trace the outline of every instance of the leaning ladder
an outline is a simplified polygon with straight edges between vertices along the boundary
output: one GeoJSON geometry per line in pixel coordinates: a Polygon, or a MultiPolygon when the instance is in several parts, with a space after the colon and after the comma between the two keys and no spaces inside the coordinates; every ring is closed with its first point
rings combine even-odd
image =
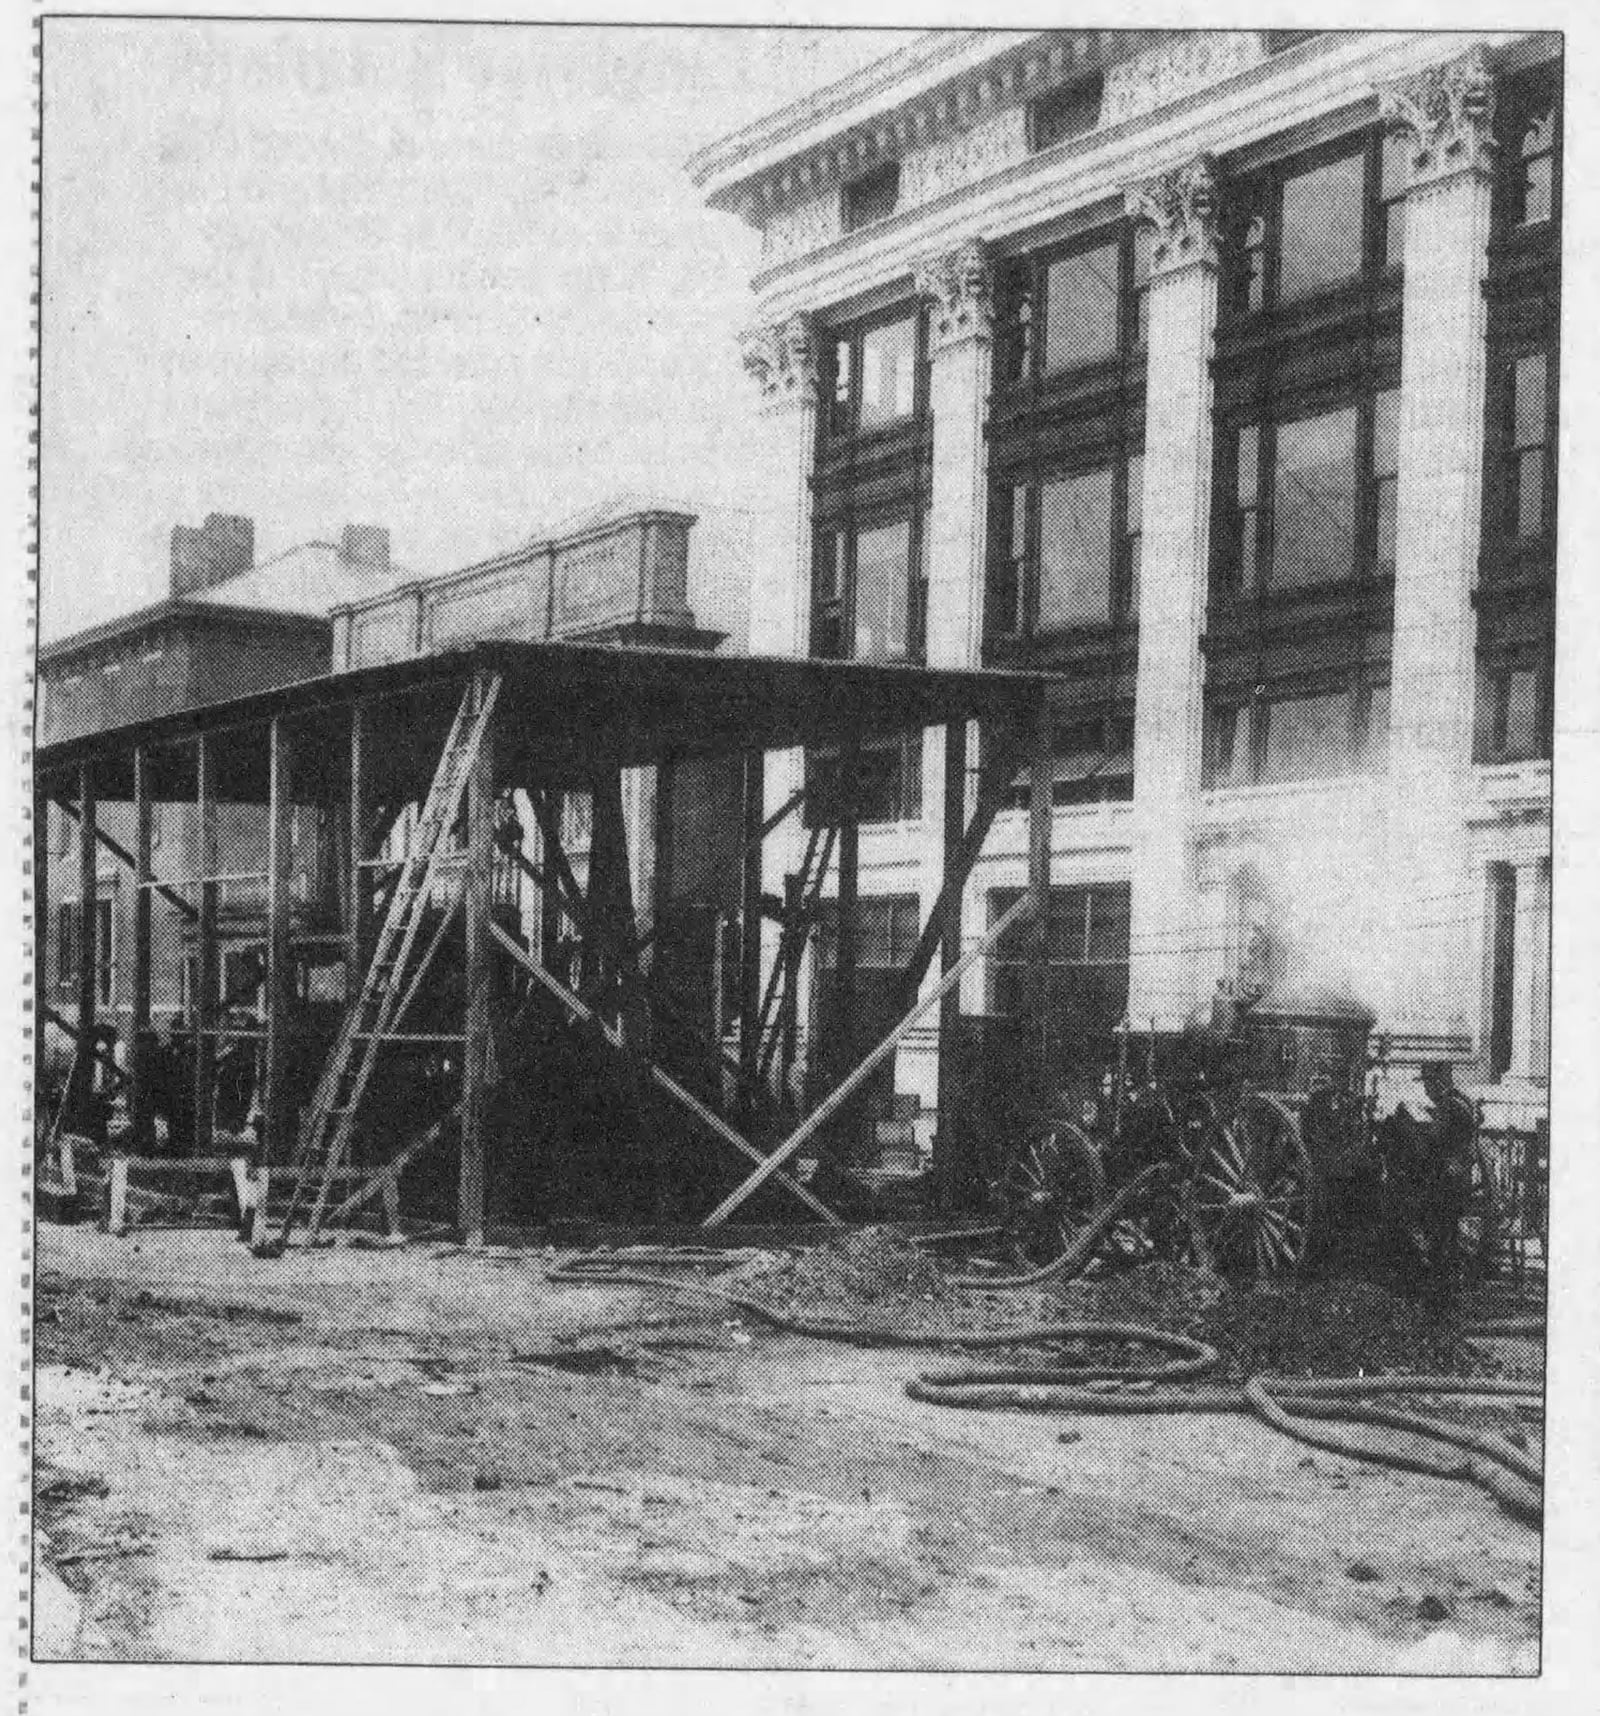
{"type": "Polygon", "coordinates": [[[405,994],[404,976],[449,835],[459,814],[467,782],[499,694],[501,679],[497,674],[471,681],[457,710],[434,777],[399,872],[357,1002],[346,1013],[301,1126],[297,1150],[299,1169],[280,1233],[264,1250],[281,1251],[286,1245],[306,1188],[321,1176],[307,1232],[313,1237],[320,1231],[331,1191],[350,1146],[357,1109],[405,994]]]}

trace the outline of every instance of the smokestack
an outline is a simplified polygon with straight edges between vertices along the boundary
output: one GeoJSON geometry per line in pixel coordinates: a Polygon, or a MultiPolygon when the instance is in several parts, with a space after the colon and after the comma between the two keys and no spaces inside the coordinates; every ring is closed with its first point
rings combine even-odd
{"type": "Polygon", "coordinates": [[[254,521],[242,516],[211,513],[200,528],[178,525],[172,531],[170,565],[170,594],[177,598],[210,588],[251,568],[254,562],[254,521]]]}
{"type": "Polygon", "coordinates": [[[348,524],[343,528],[340,550],[341,557],[352,569],[365,573],[386,574],[390,567],[390,532],[382,526],[348,524]]]}

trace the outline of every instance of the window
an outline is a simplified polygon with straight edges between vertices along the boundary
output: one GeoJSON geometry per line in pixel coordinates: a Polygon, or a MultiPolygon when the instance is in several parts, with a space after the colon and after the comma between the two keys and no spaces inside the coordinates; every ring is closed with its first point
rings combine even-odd
{"type": "MultiPolygon", "coordinates": [[[[917,820],[922,814],[922,737],[918,732],[899,741],[863,745],[859,751],[856,778],[858,820],[869,825],[917,820]]],[[[838,819],[841,809],[840,754],[832,749],[807,752],[807,797],[802,815],[807,826],[823,826],[838,819]]]]}
{"type": "MultiPolygon", "coordinates": [[[[916,895],[865,897],[858,899],[856,960],[858,968],[902,972],[910,963],[920,937],[919,901],[916,895]]],[[[823,971],[837,971],[838,959],[839,906],[837,900],[822,901],[819,912],[818,955],[823,971]]]]}
{"type": "Polygon", "coordinates": [[[843,332],[831,344],[828,361],[830,406],[827,428],[830,436],[840,437],[883,428],[912,418],[920,411],[923,388],[922,320],[919,314],[903,312],[892,318],[843,332]]]}
{"type": "Polygon", "coordinates": [[[813,573],[812,655],[829,659],[900,660],[920,659],[923,652],[926,614],[926,517],[920,513],[909,518],[826,526],[816,533],[813,573]]]}
{"type": "MultiPolygon", "coordinates": [[[[108,1004],[113,1000],[115,963],[113,902],[106,898],[96,901],[96,994],[100,1005],[108,1004]]],[[[79,902],[62,903],[57,910],[56,930],[57,938],[56,968],[58,985],[73,986],[78,980],[79,902]]]]}
{"type": "Polygon", "coordinates": [[[1153,234],[1147,223],[1128,221],[1112,232],[1074,245],[1016,258],[1002,270],[999,283],[997,374],[1003,386],[1063,376],[1090,366],[1142,354],[1147,330],[1147,298],[1153,234]]]}
{"type": "Polygon", "coordinates": [[[1410,141],[1401,135],[1388,134],[1384,137],[1380,146],[1379,212],[1377,222],[1378,266],[1384,269],[1397,269],[1403,267],[1406,200],[1409,185],[1410,141]]]}
{"type": "Polygon", "coordinates": [[[997,495],[997,541],[992,561],[985,629],[990,636],[1048,636],[1122,621],[1135,614],[1142,533],[1143,454],[1136,454],[1124,462],[1051,477],[1039,483],[1006,485],[997,495]]]}
{"type": "Polygon", "coordinates": [[[1028,119],[1030,147],[1035,151],[1043,150],[1093,130],[1098,124],[1103,99],[1104,79],[1099,74],[1058,88],[1030,104],[1028,119]]]}
{"type": "Polygon", "coordinates": [[[1515,228],[1531,227],[1549,221],[1555,210],[1555,157],[1558,116],[1555,103],[1552,99],[1547,105],[1539,105],[1523,117],[1511,156],[1510,173],[1510,220],[1515,228]]]}
{"type": "MultiPolygon", "coordinates": [[[[1125,882],[1050,888],[1046,935],[1048,969],[1046,1016],[1041,1023],[1046,1066],[1058,1070],[1064,1082],[1095,1075],[1107,1064],[1114,1046],[1113,1032],[1127,1009],[1131,890],[1125,882]]],[[[1031,925],[1014,925],[1001,939],[990,961],[990,1005],[997,1014],[1024,1017],[1032,1001],[1030,975],[1031,925]]],[[[1020,898],[1020,889],[997,889],[989,895],[990,922],[998,920],[1020,898]]]]}
{"type": "Polygon", "coordinates": [[[63,806],[52,801],[50,805],[50,813],[54,819],[55,842],[54,849],[57,856],[64,856],[70,853],[73,845],[74,821],[63,806]]]}
{"type": "Polygon", "coordinates": [[[1548,669],[1536,659],[1487,663],[1480,666],[1476,716],[1475,759],[1481,762],[1507,762],[1549,757],[1551,750],[1552,724],[1548,669]]]}
{"type": "Polygon", "coordinates": [[[1286,589],[1326,585],[1348,580],[1362,567],[1384,576],[1394,574],[1398,487],[1398,392],[1387,388],[1366,402],[1313,416],[1238,427],[1226,443],[1220,486],[1226,505],[1217,535],[1217,568],[1222,589],[1286,589]]]}
{"type": "Polygon", "coordinates": [[[1547,531],[1547,487],[1546,478],[1550,424],[1547,356],[1542,351],[1518,357],[1510,366],[1507,393],[1507,535],[1518,538],[1539,537],[1547,531]]]}
{"type": "Polygon", "coordinates": [[[1259,779],[1268,782],[1285,782],[1347,773],[1350,760],[1350,700],[1344,693],[1282,699],[1257,706],[1264,729],[1259,779]]]}
{"type": "Polygon", "coordinates": [[[1119,246],[1114,243],[1062,257],[1046,268],[1044,290],[1045,324],[1043,366],[1047,374],[1114,356],[1119,344],[1120,270],[1119,246]]]}
{"type": "Polygon", "coordinates": [[[852,232],[881,221],[894,213],[898,204],[900,188],[900,165],[892,161],[864,175],[844,187],[843,196],[844,229],[852,232]]]}
{"type": "Polygon", "coordinates": [[[1225,299],[1227,312],[1236,315],[1286,307],[1402,265],[1407,166],[1403,141],[1386,139],[1375,129],[1354,143],[1342,141],[1312,155],[1274,164],[1239,181],[1229,194],[1226,221],[1230,264],[1225,299]]]}
{"type": "Polygon", "coordinates": [[[1489,997],[1487,1041],[1488,1077],[1496,1081],[1509,1069],[1512,1059],[1514,1000],[1514,948],[1516,900],[1516,874],[1510,864],[1493,864],[1488,867],[1488,905],[1489,919],[1487,940],[1489,997]]]}
{"type": "Polygon", "coordinates": [[[1390,695],[1387,681],[1354,681],[1327,690],[1259,692],[1249,700],[1224,693],[1208,700],[1204,774],[1209,788],[1226,788],[1337,777],[1360,768],[1380,773],[1387,761],[1390,695]]]}

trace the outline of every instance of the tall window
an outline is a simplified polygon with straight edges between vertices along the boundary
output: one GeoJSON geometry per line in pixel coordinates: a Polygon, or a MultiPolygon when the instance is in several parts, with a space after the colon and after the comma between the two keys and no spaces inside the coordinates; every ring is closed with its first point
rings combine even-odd
{"type": "Polygon", "coordinates": [[[1549,756],[1552,736],[1551,674],[1539,651],[1524,649],[1499,658],[1479,662],[1476,714],[1475,758],[1488,763],[1521,761],[1549,756]]]}
{"type": "Polygon", "coordinates": [[[925,392],[922,318],[915,311],[901,311],[886,319],[878,319],[837,335],[829,347],[826,365],[830,404],[826,429],[833,438],[884,428],[911,419],[921,408],[925,392]]]}
{"type": "Polygon", "coordinates": [[[1313,415],[1239,426],[1224,443],[1220,492],[1224,505],[1217,538],[1215,568],[1220,590],[1286,589],[1338,583],[1365,571],[1386,577],[1394,572],[1398,484],[1398,391],[1387,388],[1367,400],[1313,415]]]}
{"type": "MultiPolygon", "coordinates": [[[[96,993],[100,1005],[109,1005],[114,997],[115,962],[113,901],[107,897],[96,901],[96,993]]],[[[80,906],[78,902],[66,902],[57,907],[57,931],[56,968],[58,984],[63,987],[75,985],[78,980],[78,943],[80,906]]]]}
{"type": "Polygon", "coordinates": [[[1504,393],[1506,458],[1505,486],[1506,506],[1505,529],[1509,536],[1525,539],[1545,536],[1549,527],[1548,484],[1549,450],[1552,429],[1548,358],[1543,351],[1527,353],[1512,360],[1505,373],[1504,393]]]}
{"type": "Polygon", "coordinates": [[[920,509],[914,516],[879,522],[850,521],[818,530],[814,549],[812,654],[823,658],[877,660],[920,659],[924,651],[926,614],[925,515],[920,509]]]}
{"type": "MultiPolygon", "coordinates": [[[[1106,1065],[1114,1045],[1113,1030],[1126,1014],[1128,995],[1131,889],[1125,882],[1053,887],[1049,890],[1047,928],[1048,991],[1045,1018],[1035,1022],[1044,1040],[1045,1066],[1059,1069],[1064,1082],[1096,1074],[1106,1065]]],[[[1031,929],[1016,925],[1001,939],[990,962],[990,1004],[996,1013],[1026,1018],[1031,1004],[1031,929]]],[[[990,922],[995,921],[1020,898],[1020,889],[996,889],[989,895],[990,922]]]]}
{"type": "Polygon", "coordinates": [[[1122,357],[1130,359],[1142,353],[1147,327],[1147,294],[1153,237],[1146,223],[1129,222],[1106,234],[1015,259],[1002,271],[1000,283],[998,376],[1002,386],[1045,381],[1122,357]]]}
{"type": "Polygon", "coordinates": [[[1237,315],[1288,307],[1402,264],[1406,164],[1403,147],[1373,131],[1353,140],[1341,140],[1305,156],[1270,165],[1241,179],[1229,194],[1227,250],[1231,259],[1225,295],[1228,313],[1237,315]]]}
{"type": "Polygon", "coordinates": [[[1536,226],[1551,220],[1556,209],[1556,156],[1559,116],[1553,92],[1542,100],[1536,98],[1514,119],[1514,134],[1509,140],[1510,222],[1515,229],[1536,226]]]}

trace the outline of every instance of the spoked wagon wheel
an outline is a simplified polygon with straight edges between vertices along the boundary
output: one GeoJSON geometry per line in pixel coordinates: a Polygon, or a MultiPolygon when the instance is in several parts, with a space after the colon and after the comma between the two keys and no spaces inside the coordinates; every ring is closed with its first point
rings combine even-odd
{"type": "Polygon", "coordinates": [[[1038,1268],[1054,1262],[1066,1252],[1105,1198],[1105,1175],[1098,1150],[1084,1133],[1069,1121],[1055,1121],[1037,1127],[1010,1163],[998,1188],[1003,1248],[1020,1268],[1038,1268]]]}
{"type": "Polygon", "coordinates": [[[1214,1123],[1206,1133],[1191,1188],[1190,1211],[1198,1240],[1219,1270],[1260,1275],[1294,1272],[1306,1257],[1313,1202],[1312,1169],[1296,1117],[1286,1105],[1266,1093],[1251,1092],[1214,1123]]]}

